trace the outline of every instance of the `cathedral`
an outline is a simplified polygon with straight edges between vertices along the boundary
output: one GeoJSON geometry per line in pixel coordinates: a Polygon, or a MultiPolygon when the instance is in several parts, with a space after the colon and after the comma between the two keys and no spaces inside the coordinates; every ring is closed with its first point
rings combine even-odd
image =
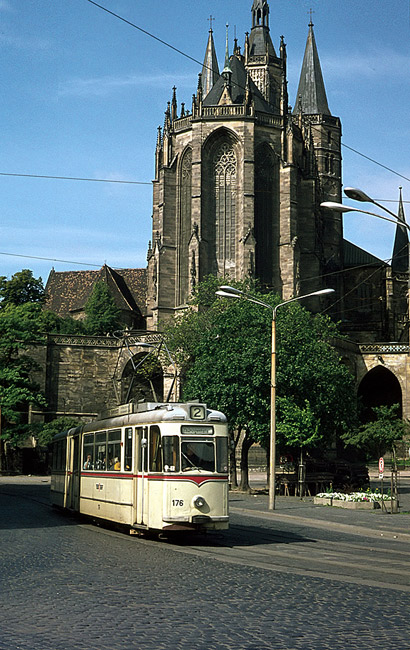
{"type": "MultiPolygon", "coordinates": [[[[342,200],[341,120],[330,111],[313,25],[309,24],[296,97],[288,98],[287,53],[284,36],[275,47],[270,30],[270,10],[268,0],[250,0],[250,28],[241,47],[236,38],[232,48],[227,35],[224,61],[218,63],[212,28],[204,42],[204,59],[202,69],[199,63],[197,87],[189,103],[179,103],[175,86],[165,111],[165,122],[157,131],[153,188],[152,238],[148,247],[147,269],[102,269],[98,272],[52,273],[47,284],[48,306],[61,315],[83,318],[85,302],[96,280],[106,281],[128,328],[140,330],[141,336],[158,337],[166,321],[186,309],[196,284],[211,274],[229,280],[256,279],[264,290],[277,292],[284,300],[325,288],[335,289],[333,295],[302,303],[311,310],[325,312],[337,321],[345,338],[335,342],[341,358],[353,374],[364,407],[399,403],[404,418],[410,418],[410,391],[407,386],[410,374],[408,298],[409,274],[409,247],[402,199],[400,190],[398,220],[390,264],[344,239],[341,213],[321,207],[322,202],[342,200]]],[[[99,399],[111,405],[107,378],[111,377],[118,388],[115,394],[127,402],[130,356],[114,360],[119,342],[108,338],[67,337],[49,336],[46,350],[41,352],[46,371],[43,382],[49,403],[49,414],[72,411],[81,415],[95,411],[99,399]]],[[[172,379],[164,369],[164,384],[172,379]]]]}
{"type": "Polygon", "coordinates": [[[251,30],[246,33],[243,49],[235,38],[231,53],[227,34],[224,67],[218,65],[212,28],[209,32],[202,69],[191,104],[178,104],[175,86],[165,113],[164,125],[158,129],[153,196],[153,229],[148,251],[147,291],[147,329],[161,329],[161,323],[185,307],[195,284],[210,274],[240,280],[250,276],[258,280],[263,289],[276,291],[284,300],[328,287],[335,289],[332,299],[311,301],[309,307],[314,310],[326,309],[357,342],[400,340],[407,332],[406,275],[408,271],[407,253],[396,246],[393,265],[389,265],[344,239],[341,214],[319,207],[323,201],[342,202],[341,121],[329,108],[313,26],[309,23],[306,47],[296,96],[291,108],[288,95],[286,42],[282,36],[276,50],[270,32],[270,10],[268,0],[254,0],[251,9],[251,30]]]}

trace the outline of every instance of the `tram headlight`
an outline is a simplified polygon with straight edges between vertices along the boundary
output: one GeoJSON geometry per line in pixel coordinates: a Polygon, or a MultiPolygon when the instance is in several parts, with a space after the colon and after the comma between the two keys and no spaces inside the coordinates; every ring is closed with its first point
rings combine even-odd
{"type": "Polygon", "coordinates": [[[194,507],[198,508],[202,508],[205,504],[206,503],[204,498],[203,497],[199,495],[199,496],[194,497],[192,503],[194,507]]]}

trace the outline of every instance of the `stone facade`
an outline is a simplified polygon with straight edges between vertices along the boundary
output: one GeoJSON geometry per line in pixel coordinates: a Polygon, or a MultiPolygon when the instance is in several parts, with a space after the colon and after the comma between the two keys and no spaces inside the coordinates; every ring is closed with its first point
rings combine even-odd
{"type": "MultiPolygon", "coordinates": [[[[254,0],[251,11],[252,27],[241,52],[236,39],[232,54],[227,43],[224,67],[220,75],[211,29],[209,34],[202,72],[189,111],[184,103],[178,107],[176,88],[166,109],[164,127],[158,129],[153,188],[153,227],[147,269],[114,271],[105,267],[99,272],[52,275],[48,290],[54,286],[55,310],[61,309],[63,298],[67,314],[81,315],[93,278],[101,275],[110,286],[120,308],[129,312],[130,319],[151,331],[160,331],[164,321],[185,308],[196,283],[211,274],[233,279],[256,278],[266,290],[274,290],[285,299],[327,287],[335,289],[331,303],[318,300],[307,305],[314,310],[324,309],[338,321],[351,341],[337,342],[342,358],[355,376],[359,392],[367,405],[399,402],[404,417],[410,417],[410,393],[407,389],[408,363],[408,246],[406,229],[398,227],[391,266],[343,239],[341,215],[319,207],[323,201],[341,201],[341,121],[329,110],[312,23],[309,27],[305,53],[293,112],[288,102],[286,45],[282,36],[277,54],[270,36],[268,1],[254,0]],[[121,274],[130,291],[119,281],[121,274]]],[[[71,412],[85,417],[124,400],[150,395],[150,387],[132,385],[132,360],[143,354],[138,345],[122,348],[119,342],[110,338],[50,337],[47,346],[36,352],[45,372],[39,377],[50,405],[46,417],[71,412]]],[[[155,387],[162,398],[167,396],[173,380],[173,370],[165,356],[161,357],[165,388],[155,387]]],[[[405,220],[401,194],[399,217],[405,220]]]]}
{"type": "Polygon", "coordinates": [[[161,339],[159,335],[146,333],[128,337],[127,342],[111,337],[94,337],[67,335],[49,335],[46,345],[33,346],[30,351],[30,356],[36,360],[40,369],[34,378],[39,384],[47,399],[48,405],[46,411],[33,411],[29,414],[32,420],[49,421],[56,417],[67,416],[77,417],[82,420],[90,420],[105,410],[131,400],[141,400],[154,401],[153,387],[158,400],[164,399],[169,392],[172,401],[176,399],[177,386],[174,380],[175,373],[169,359],[160,348],[161,339]],[[134,373],[135,365],[150,353],[145,346],[148,342],[152,346],[153,358],[157,364],[157,371],[154,375],[152,387],[145,377],[134,373]]]}
{"type": "MultiPolygon", "coordinates": [[[[257,278],[265,288],[276,290],[284,299],[326,287],[326,273],[342,269],[342,232],[341,217],[320,209],[320,203],[326,200],[341,201],[341,122],[328,109],[313,32],[313,25],[309,25],[309,39],[302,75],[310,78],[310,84],[299,85],[303,96],[314,95],[316,99],[307,104],[300,100],[298,109],[292,114],[288,104],[286,46],[282,37],[277,57],[269,32],[269,5],[261,0],[252,6],[252,33],[246,37],[243,55],[236,41],[233,54],[229,56],[228,43],[224,71],[215,81],[207,76],[205,89],[200,74],[190,113],[183,103],[178,111],[176,88],[166,111],[164,128],[158,131],[153,199],[153,235],[148,254],[147,322],[149,329],[161,328],[161,323],[185,306],[195,284],[211,273],[238,280],[251,276],[257,278]]],[[[216,59],[211,29],[204,62],[216,59]]]]}

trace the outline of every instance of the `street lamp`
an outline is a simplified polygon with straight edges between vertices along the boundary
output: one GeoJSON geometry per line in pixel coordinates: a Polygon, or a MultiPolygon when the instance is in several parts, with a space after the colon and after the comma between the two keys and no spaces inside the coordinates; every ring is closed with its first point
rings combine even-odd
{"type": "Polygon", "coordinates": [[[375,205],[382,210],[386,212],[392,216],[396,219],[398,219],[397,215],[396,215],[387,208],[377,202],[372,198],[368,196],[365,192],[357,188],[345,187],[344,192],[348,198],[361,202],[371,203],[375,205]]]}
{"type": "Polygon", "coordinates": [[[278,304],[274,307],[240,290],[230,286],[224,285],[215,294],[221,297],[242,299],[259,305],[272,310],[271,360],[271,404],[270,408],[271,412],[270,423],[270,454],[269,465],[270,469],[269,480],[269,501],[268,506],[269,510],[275,510],[275,493],[276,471],[276,313],[279,307],[305,298],[333,293],[335,289],[324,289],[290,299],[278,304]]]}
{"type": "Polygon", "coordinates": [[[410,226],[405,222],[404,222],[386,208],[384,208],[387,213],[392,215],[394,219],[375,213],[357,208],[343,204],[329,201],[330,202],[323,202],[319,205],[321,207],[333,210],[337,212],[343,213],[350,212],[356,212],[376,217],[396,224],[397,225],[401,225],[410,231],[410,226]]]}
{"type": "MultiPolygon", "coordinates": [[[[349,206],[340,203],[330,202],[325,202],[321,203],[321,207],[330,209],[340,213],[352,212],[356,212],[365,214],[394,223],[403,227],[410,231],[410,227],[405,220],[400,218],[387,208],[377,202],[360,189],[347,187],[344,191],[348,198],[362,202],[369,202],[375,205],[382,210],[389,214],[392,218],[372,212],[349,206]]],[[[408,282],[409,294],[410,292],[410,246],[408,246],[409,264],[409,278],[408,282]]]]}

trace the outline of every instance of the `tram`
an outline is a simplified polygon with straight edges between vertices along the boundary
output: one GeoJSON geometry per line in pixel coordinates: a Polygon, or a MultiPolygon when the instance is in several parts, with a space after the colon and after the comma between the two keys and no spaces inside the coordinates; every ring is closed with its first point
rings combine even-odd
{"type": "Polygon", "coordinates": [[[226,418],[221,412],[208,409],[206,404],[193,403],[129,403],[113,409],[94,421],[58,434],[54,438],[51,483],[51,500],[54,505],[95,518],[111,521],[128,527],[131,533],[146,531],[177,531],[216,530],[228,528],[228,430],[226,418]]]}

